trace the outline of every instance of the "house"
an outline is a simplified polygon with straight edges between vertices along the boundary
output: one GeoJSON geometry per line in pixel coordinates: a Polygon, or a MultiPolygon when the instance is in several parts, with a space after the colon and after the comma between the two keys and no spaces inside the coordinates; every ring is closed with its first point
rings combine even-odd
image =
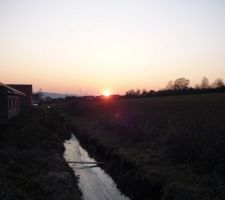
{"type": "Polygon", "coordinates": [[[20,109],[20,97],[22,97],[26,95],[22,92],[14,88],[2,83],[0,83],[0,121],[5,121],[19,115],[20,109]]]}
{"type": "Polygon", "coordinates": [[[28,84],[6,84],[9,86],[24,93],[25,95],[26,96],[22,96],[20,99],[20,105],[23,107],[27,107],[32,106],[32,85],[28,84]]]}

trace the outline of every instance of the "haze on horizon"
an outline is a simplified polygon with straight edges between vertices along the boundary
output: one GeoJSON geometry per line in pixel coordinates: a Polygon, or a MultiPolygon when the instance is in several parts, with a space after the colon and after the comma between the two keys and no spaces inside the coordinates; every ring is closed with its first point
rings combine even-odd
{"type": "Polygon", "coordinates": [[[32,83],[35,91],[39,90],[55,92],[83,94],[100,94],[105,88],[109,88],[113,93],[123,93],[130,89],[159,89],[165,87],[168,81],[181,77],[189,78],[192,84],[200,82],[203,76],[208,77],[210,81],[220,78],[225,79],[225,1],[221,0],[154,0],[81,0],[40,0],[36,1],[24,0],[0,0],[0,82],[9,83],[32,83]]]}

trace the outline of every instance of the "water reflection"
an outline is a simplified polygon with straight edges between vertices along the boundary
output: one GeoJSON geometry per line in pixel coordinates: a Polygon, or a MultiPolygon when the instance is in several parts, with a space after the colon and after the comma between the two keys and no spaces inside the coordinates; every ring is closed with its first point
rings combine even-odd
{"type": "MultiPolygon", "coordinates": [[[[79,176],[79,186],[83,194],[83,199],[86,200],[129,200],[129,198],[125,196],[117,189],[115,184],[111,177],[105,173],[102,169],[95,164],[89,164],[69,163],[69,164],[72,168],[77,176],[79,176]]],[[[97,162],[92,158],[90,158],[87,152],[80,146],[79,142],[73,134],[70,140],[66,140],[64,144],[65,148],[64,156],[67,161],[74,161],[93,162],[97,162]]]]}

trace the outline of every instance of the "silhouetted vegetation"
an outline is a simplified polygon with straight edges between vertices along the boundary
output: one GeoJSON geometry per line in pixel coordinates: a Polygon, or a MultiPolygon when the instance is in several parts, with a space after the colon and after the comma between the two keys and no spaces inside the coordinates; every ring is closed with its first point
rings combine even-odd
{"type": "Polygon", "coordinates": [[[174,81],[169,81],[166,87],[163,89],[156,91],[152,90],[146,91],[148,90],[144,89],[143,88],[142,93],[140,89],[134,90],[132,89],[126,92],[123,98],[127,98],[146,97],[167,96],[172,95],[193,94],[211,93],[224,92],[225,92],[225,85],[223,80],[219,78],[215,80],[212,84],[210,84],[208,79],[204,76],[200,84],[195,85],[195,87],[190,87],[190,80],[183,78],[179,78],[174,81]]]}
{"type": "MultiPolygon", "coordinates": [[[[58,104],[56,107],[69,116],[71,121],[72,127],[81,141],[97,159],[104,160],[109,164],[106,168],[124,191],[135,199],[161,199],[165,200],[180,199],[209,199],[220,200],[225,199],[225,177],[224,173],[225,163],[225,148],[224,144],[225,138],[225,94],[202,94],[198,95],[192,95],[164,97],[129,99],[122,99],[118,101],[109,100],[101,101],[82,101],[76,100],[65,103],[58,104]]],[[[208,85],[204,79],[204,86],[208,85]]]]}
{"type": "Polygon", "coordinates": [[[67,164],[63,157],[64,148],[63,143],[65,139],[70,137],[70,135],[66,130],[63,121],[56,112],[41,108],[24,112],[19,118],[4,125],[0,126],[0,133],[1,137],[0,142],[0,199],[4,200],[23,199],[41,200],[42,199],[53,199],[57,200],[81,199],[81,195],[78,188],[76,179],[71,168],[67,164]]]}

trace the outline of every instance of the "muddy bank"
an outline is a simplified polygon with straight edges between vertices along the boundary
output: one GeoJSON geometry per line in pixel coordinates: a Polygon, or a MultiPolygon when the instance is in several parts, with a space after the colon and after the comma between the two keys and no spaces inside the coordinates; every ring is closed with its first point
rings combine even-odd
{"type": "Polygon", "coordinates": [[[7,125],[1,125],[0,156],[0,199],[8,200],[15,199],[35,199],[40,200],[45,199],[64,200],[81,199],[81,194],[77,185],[77,180],[72,170],[68,165],[63,157],[64,148],[63,144],[64,140],[70,137],[65,128],[63,120],[57,113],[51,110],[40,109],[36,110],[31,110],[24,113],[17,119],[8,123],[7,125]]]}

